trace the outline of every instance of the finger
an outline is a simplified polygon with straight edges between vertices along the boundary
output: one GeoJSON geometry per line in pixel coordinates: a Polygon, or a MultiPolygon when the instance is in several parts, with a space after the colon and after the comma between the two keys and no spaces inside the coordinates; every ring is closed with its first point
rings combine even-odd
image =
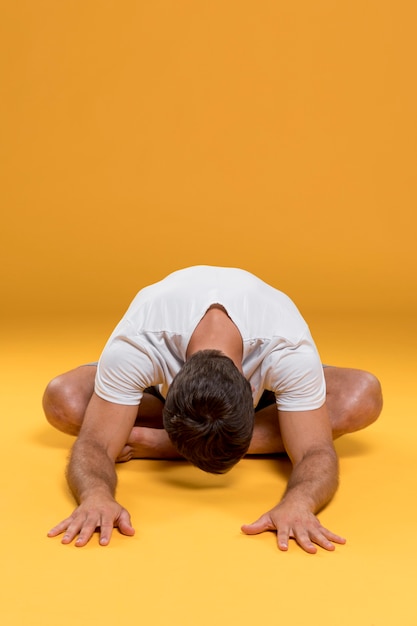
{"type": "Polygon", "coordinates": [[[344,544],[346,543],[346,539],[345,538],[335,534],[329,530],[321,526],[321,530],[327,539],[333,542],[340,544],[344,544]]]}
{"type": "Polygon", "coordinates": [[[346,539],[332,532],[328,529],[324,527],[319,523],[317,527],[312,529],[310,534],[311,538],[314,542],[322,547],[327,550],[334,550],[335,548],[334,543],[342,544],[346,543],[346,539]]]}
{"type": "Polygon", "coordinates": [[[288,527],[282,526],[278,529],[277,536],[277,540],[278,548],[282,551],[287,551],[288,549],[288,545],[290,534],[290,530],[288,527]]]}
{"type": "Polygon", "coordinates": [[[118,521],[117,524],[120,532],[125,535],[132,536],[136,533],[131,523],[131,518],[127,510],[123,509],[118,521]]]}
{"type": "Polygon", "coordinates": [[[315,544],[329,551],[335,551],[335,546],[333,542],[340,543],[345,543],[345,539],[333,533],[320,525],[316,528],[309,530],[302,529],[296,533],[296,539],[300,546],[306,551],[310,553],[316,553],[317,551],[315,544]]]}
{"type": "Polygon", "coordinates": [[[321,547],[329,551],[331,551],[335,550],[335,545],[330,540],[322,531],[322,529],[318,529],[311,533],[311,537],[314,542],[321,547]]]}
{"type": "Polygon", "coordinates": [[[82,526],[83,525],[79,522],[72,522],[68,527],[66,530],[64,535],[61,541],[64,544],[68,544],[72,542],[73,540],[78,534],[82,526]]]}
{"type": "Polygon", "coordinates": [[[47,536],[50,537],[54,537],[59,535],[63,533],[67,528],[71,522],[73,518],[67,518],[61,522],[50,530],[48,531],[47,536]]]}
{"type": "Polygon", "coordinates": [[[61,541],[64,544],[70,544],[79,532],[82,526],[82,522],[79,517],[75,519],[71,517],[61,523],[62,524],[55,528],[63,528],[55,534],[65,533],[61,541]]]}
{"type": "Polygon", "coordinates": [[[118,456],[116,460],[118,462],[126,462],[132,459],[132,447],[126,444],[118,456]]]}
{"type": "Polygon", "coordinates": [[[271,519],[268,514],[263,514],[259,519],[254,522],[250,524],[246,524],[241,527],[241,529],[244,533],[248,535],[252,535],[259,534],[266,531],[274,530],[275,528],[271,519]]]}
{"type": "MultiPolygon", "coordinates": [[[[297,542],[303,550],[310,554],[314,554],[317,552],[317,548],[311,539],[309,533],[303,528],[299,529],[294,527],[294,537],[297,542]]],[[[315,542],[320,544],[318,545],[323,545],[318,541],[315,542]]],[[[316,539],[319,539],[318,534],[316,539]]]]}
{"type": "Polygon", "coordinates": [[[78,536],[75,542],[75,546],[82,547],[86,545],[91,538],[95,531],[98,526],[100,525],[96,518],[97,517],[91,518],[87,517],[81,525],[79,524],[73,528],[69,528],[68,531],[72,533],[73,539],[77,533],[78,536]]]}
{"type": "Polygon", "coordinates": [[[100,538],[99,543],[104,546],[109,544],[113,530],[113,519],[108,517],[103,516],[100,525],[100,538]]]}

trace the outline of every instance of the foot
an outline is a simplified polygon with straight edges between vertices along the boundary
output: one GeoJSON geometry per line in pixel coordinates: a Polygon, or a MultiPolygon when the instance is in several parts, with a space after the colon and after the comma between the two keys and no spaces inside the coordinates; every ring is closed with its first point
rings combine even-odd
{"type": "Polygon", "coordinates": [[[117,458],[117,462],[125,462],[134,459],[177,459],[182,458],[171,442],[165,430],[145,427],[134,427],[127,443],[117,458]]]}

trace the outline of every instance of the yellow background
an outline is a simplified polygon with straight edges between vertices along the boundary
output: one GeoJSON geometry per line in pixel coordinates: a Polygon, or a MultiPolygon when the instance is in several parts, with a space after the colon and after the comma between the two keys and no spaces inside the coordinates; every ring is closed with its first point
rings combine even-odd
{"type": "Polygon", "coordinates": [[[273,623],[378,626],[415,626],[416,480],[416,228],[416,7],[411,0],[296,1],[138,1],[0,0],[0,199],[3,221],[0,233],[2,434],[0,446],[2,507],[0,617],[7,626],[124,623],[196,625],[273,623]],[[135,462],[120,466],[119,498],[132,514],[137,533],[134,539],[117,536],[106,550],[93,541],[82,551],[45,538],[46,531],[71,511],[73,504],[64,484],[64,469],[71,440],[45,425],[39,401],[47,381],[61,371],[98,357],[108,334],[138,289],[178,268],[200,263],[242,266],[291,295],[309,321],[324,362],[373,370],[383,382],[385,405],[382,419],[371,429],[337,442],[343,482],[334,502],[321,514],[322,523],[348,538],[347,546],[311,557],[292,544],[289,554],[278,553],[272,534],[249,539],[239,533],[240,524],[254,520],[280,497],[289,468],[285,460],[244,460],[226,477],[209,477],[183,464],[135,462]]]}
{"type": "Polygon", "coordinates": [[[304,309],[405,309],[417,307],[415,242],[416,90],[415,2],[407,1],[266,1],[103,1],[2,0],[0,27],[2,94],[0,102],[3,212],[1,280],[4,303],[11,310],[29,307],[31,311],[123,311],[136,290],[177,268],[199,263],[243,266],[281,287],[304,309]]]}

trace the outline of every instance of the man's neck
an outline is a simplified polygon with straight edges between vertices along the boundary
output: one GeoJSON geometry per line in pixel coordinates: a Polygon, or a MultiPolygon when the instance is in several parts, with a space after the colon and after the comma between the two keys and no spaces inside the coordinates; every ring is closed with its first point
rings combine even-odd
{"type": "Polygon", "coordinates": [[[231,359],[239,370],[242,372],[243,343],[241,335],[235,324],[227,314],[226,310],[220,304],[213,304],[207,311],[195,329],[188,344],[186,357],[188,358],[198,351],[208,349],[218,350],[231,359]]]}

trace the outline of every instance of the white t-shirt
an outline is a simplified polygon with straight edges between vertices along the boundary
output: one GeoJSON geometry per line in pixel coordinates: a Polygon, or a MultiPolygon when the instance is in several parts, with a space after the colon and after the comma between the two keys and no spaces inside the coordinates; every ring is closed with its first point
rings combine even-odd
{"type": "Polygon", "coordinates": [[[240,332],[243,343],[242,369],[252,388],[254,407],[265,389],[275,392],[278,409],[285,411],[299,411],[319,408],[325,401],[325,381],[319,356],[307,325],[295,305],[287,296],[248,272],[240,269],[208,266],[196,266],[174,272],[162,280],[139,291],[105,346],[98,365],[95,390],[100,397],[111,402],[126,405],[139,405],[145,387],[158,386],[164,398],[172,381],[185,362],[187,347],[192,333],[211,305],[221,304],[240,332]]]}

